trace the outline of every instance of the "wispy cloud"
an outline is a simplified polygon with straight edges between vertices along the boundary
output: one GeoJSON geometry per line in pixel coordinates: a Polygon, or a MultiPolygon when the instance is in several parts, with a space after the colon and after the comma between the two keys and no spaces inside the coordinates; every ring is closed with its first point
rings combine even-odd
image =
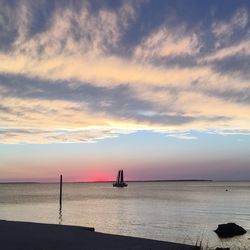
{"type": "MultiPolygon", "coordinates": [[[[36,144],[59,143],[84,143],[82,142],[93,143],[98,140],[112,137],[116,137],[118,135],[126,133],[125,130],[119,131],[115,129],[110,130],[103,128],[97,128],[93,127],[93,128],[78,130],[44,130],[36,129],[30,128],[32,129],[0,129],[0,139],[1,143],[14,144],[22,144],[31,143],[36,144]]],[[[132,131],[126,131],[131,133],[132,131]]]]}
{"type": "Polygon", "coordinates": [[[228,20],[224,21],[217,21],[213,23],[213,27],[212,31],[216,37],[217,38],[216,47],[220,47],[225,45],[229,42],[230,37],[235,33],[241,30],[245,29],[248,22],[248,13],[246,9],[244,8],[240,8],[235,11],[235,12],[232,17],[228,20]]]}
{"type": "Polygon", "coordinates": [[[172,137],[179,139],[190,140],[194,140],[198,138],[188,133],[178,133],[176,134],[167,134],[167,136],[172,137]]]}
{"type": "Polygon", "coordinates": [[[138,60],[148,61],[166,57],[174,56],[174,57],[187,55],[191,56],[195,56],[199,51],[201,46],[198,35],[194,32],[190,33],[186,31],[185,27],[180,26],[180,27],[173,29],[164,26],[155,31],[154,31],[147,37],[134,49],[134,57],[138,60]]]}

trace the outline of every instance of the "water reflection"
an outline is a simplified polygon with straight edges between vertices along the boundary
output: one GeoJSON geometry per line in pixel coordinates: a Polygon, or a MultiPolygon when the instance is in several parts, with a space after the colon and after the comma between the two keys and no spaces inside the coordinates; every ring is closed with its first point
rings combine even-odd
{"type": "Polygon", "coordinates": [[[61,206],[59,209],[59,215],[58,219],[59,221],[58,220],[59,225],[61,225],[63,221],[62,210],[61,206]]]}
{"type": "Polygon", "coordinates": [[[116,234],[121,234],[154,239],[184,243],[196,243],[198,239],[202,238],[204,243],[210,245],[206,248],[226,247],[230,245],[232,249],[249,249],[250,225],[250,182],[214,182],[139,182],[130,183],[126,189],[116,189],[109,183],[68,183],[64,185],[65,193],[63,211],[59,211],[58,196],[58,184],[0,184],[0,211],[1,219],[12,220],[32,221],[44,223],[56,223],[95,227],[97,231],[116,234]],[[232,221],[249,230],[247,234],[226,242],[220,240],[214,232],[219,223],[225,223],[232,221]],[[230,190],[225,193],[225,189],[230,190]]]}

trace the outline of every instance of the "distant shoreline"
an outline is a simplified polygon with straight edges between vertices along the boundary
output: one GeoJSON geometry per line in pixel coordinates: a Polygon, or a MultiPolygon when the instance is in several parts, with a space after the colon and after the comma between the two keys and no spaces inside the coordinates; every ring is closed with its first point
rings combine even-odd
{"type": "MultiPolygon", "coordinates": [[[[127,180],[125,181],[129,183],[138,182],[250,182],[250,180],[222,180],[196,179],[180,179],[178,180],[127,180]]],[[[59,179],[58,181],[0,181],[0,184],[55,184],[59,183],[59,179]]],[[[110,180],[112,181],[66,181],[62,183],[66,183],[88,183],[112,183],[116,181],[114,180],[110,180]]]]}
{"type": "MultiPolygon", "coordinates": [[[[131,183],[140,182],[144,182],[148,183],[153,182],[249,182],[250,180],[222,180],[196,179],[182,179],[178,180],[126,180],[126,182],[131,183]]],[[[32,181],[33,182],[23,181],[16,181],[10,182],[12,181],[7,182],[0,182],[0,186],[2,184],[58,184],[59,182],[60,181],[56,182],[54,181],[52,182],[42,182],[36,181],[38,182],[32,181]]],[[[85,181],[80,182],[78,181],[73,182],[67,181],[63,182],[66,184],[71,184],[90,183],[88,184],[95,183],[112,183],[115,181],[113,180],[111,181],[89,181],[83,182],[85,181]]]]}
{"type": "MultiPolygon", "coordinates": [[[[178,180],[127,180],[125,181],[129,183],[142,182],[147,182],[145,183],[152,182],[246,182],[250,181],[250,180],[218,180],[200,179],[180,179],[178,180]]],[[[8,181],[10,182],[0,182],[0,184],[56,184],[60,182],[42,182],[36,181],[38,182],[32,181],[33,182],[25,181],[12,181],[14,182],[8,181]]],[[[96,181],[76,182],[65,181],[64,184],[69,183],[67,184],[74,183],[112,183],[115,181],[111,180],[113,181],[96,181]]]]}

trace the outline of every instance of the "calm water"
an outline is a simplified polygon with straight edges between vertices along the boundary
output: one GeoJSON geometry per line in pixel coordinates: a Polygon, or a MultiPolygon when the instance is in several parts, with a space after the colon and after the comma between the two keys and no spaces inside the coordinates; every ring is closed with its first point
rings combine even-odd
{"type": "Polygon", "coordinates": [[[89,183],[63,184],[63,209],[61,217],[58,210],[58,196],[59,186],[55,184],[0,184],[0,219],[52,223],[56,223],[95,227],[96,231],[170,241],[193,244],[202,237],[204,245],[214,246],[218,245],[223,246],[230,245],[239,246],[246,249],[250,248],[250,234],[229,240],[220,241],[212,230],[216,229],[218,223],[234,222],[242,226],[250,232],[250,182],[158,182],[142,183],[129,183],[128,188],[113,188],[111,183],[89,183]]]}

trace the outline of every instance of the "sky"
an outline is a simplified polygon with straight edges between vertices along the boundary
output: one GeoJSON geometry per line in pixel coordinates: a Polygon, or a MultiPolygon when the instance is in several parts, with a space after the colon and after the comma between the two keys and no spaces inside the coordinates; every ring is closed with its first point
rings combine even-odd
{"type": "Polygon", "coordinates": [[[66,181],[105,181],[115,179],[118,169],[124,169],[126,180],[195,179],[234,180],[250,180],[250,2],[239,0],[205,0],[201,1],[191,0],[93,0],[89,1],[57,0],[0,0],[0,181],[56,181],[61,173],[66,181]]]}

